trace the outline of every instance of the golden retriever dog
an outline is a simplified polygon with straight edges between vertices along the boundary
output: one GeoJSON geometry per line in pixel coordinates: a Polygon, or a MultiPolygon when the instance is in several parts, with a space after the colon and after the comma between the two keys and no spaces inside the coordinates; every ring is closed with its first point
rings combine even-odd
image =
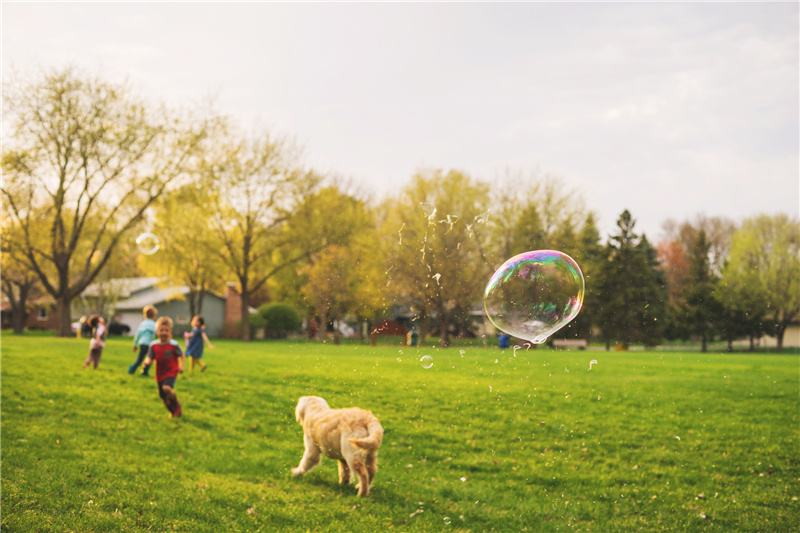
{"type": "Polygon", "coordinates": [[[358,408],[338,409],[331,409],[324,399],[316,396],[304,396],[299,399],[296,409],[296,419],[303,425],[305,452],[298,467],[292,469],[292,474],[296,477],[304,475],[314,469],[321,461],[321,453],[339,462],[339,482],[344,485],[350,482],[352,471],[358,476],[358,496],[364,496],[368,494],[377,469],[377,456],[383,435],[383,429],[377,418],[370,412],[358,408]]]}

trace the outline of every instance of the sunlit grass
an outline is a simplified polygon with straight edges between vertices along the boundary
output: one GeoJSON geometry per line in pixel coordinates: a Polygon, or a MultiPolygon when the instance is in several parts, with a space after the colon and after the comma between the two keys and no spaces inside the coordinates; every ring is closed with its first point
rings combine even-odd
{"type": "Polygon", "coordinates": [[[798,355],[779,355],[521,350],[458,346],[447,349],[278,342],[241,343],[214,339],[217,349],[206,352],[207,372],[178,377],[177,389],[185,417],[171,421],[157,396],[154,380],[125,374],[134,355],[128,340],[110,339],[98,371],[80,369],[89,341],[3,334],[2,343],[2,531],[531,531],[629,531],[633,530],[788,531],[800,524],[800,378],[798,355]],[[355,487],[339,487],[335,463],[328,460],[305,478],[293,479],[289,471],[302,456],[302,432],[293,415],[297,397],[308,394],[324,396],[333,407],[359,406],[375,412],[386,431],[372,494],[357,499],[355,487]],[[425,370],[419,363],[421,355],[432,355],[434,366],[425,370]]]}

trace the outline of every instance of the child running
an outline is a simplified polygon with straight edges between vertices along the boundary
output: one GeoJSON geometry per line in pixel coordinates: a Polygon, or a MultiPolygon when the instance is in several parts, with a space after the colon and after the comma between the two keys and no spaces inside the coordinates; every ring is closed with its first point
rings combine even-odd
{"type": "MultiPolygon", "coordinates": [[[[153,305],[148,305],[143,308],[143,320],[137,329],[137,332],[133,342],[133,351],[136,352],[138,347],[139,352],[135,362],[129,366],[128,373],[134,374],[139,365],[144,361],[148,353],[150,343],[156,338],[156,325],[155,318],[158,314],[157,310],[153,305]]],[[[149,366],[143,366],[142,371],[142,376],[148,376],[149,366]]]]}
{"type": "Polygon", "coordinates": [[[156,331],[157,339],[151,343],[144,364],[148,367],[154,360],[156,364],[155,378],[158,384],[159,395],[170,413],[171,417],[180,417],[183,412],[174,390],[177,374],[184,372],[184,356],[178,343],[172,339],[172,333],[173,321],[168,317],[161,317],[156,322],[156,331]]]}
{"type": "Polygon", "coordinates": [[[193,328],[186,350],[186,355],[191,359],[191,372],[194,373],[195,363],[201,367],[201,372],[205,371],[207,367],[201,360],[203,353],[204,345],[207,344],[209,349],[214,349],[214,347],[210,342],[205,332],[205,322],[202,315],[197,315],[192,318],[191,324],[193,328]]]}
{"type": "Polygon", "coordinates": [[[105,343],[106,331],[105,322],[104,318],[97,314],[93,314],[87,319],[87,323],[92,329],[92,337],[90,343],[90,350],[88,355],[83,364],[84,369],[93,364],[93,369],[97,369],[105,343]]]}

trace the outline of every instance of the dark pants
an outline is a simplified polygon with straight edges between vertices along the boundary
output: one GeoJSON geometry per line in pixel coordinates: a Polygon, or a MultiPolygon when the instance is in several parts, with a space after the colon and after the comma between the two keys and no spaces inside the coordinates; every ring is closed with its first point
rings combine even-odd
{"type": "Polygon", "coordinates": [[[103,347],[90,349],[90,352],[83,365],[84,367],[88,367],[92,363],[95,370],[98,366],[102,353],[103,347]]]}
{"type": "MultiPolygon", "coordinates": [[[[143,362],[146,357],[149,350],[149,345],[139,345],[139,352],[136,361],[129,367],[128,374],[134,374],[138,366],[143,362]]],[[[149,367],[143,367],[143,373],[147,374],[149,367]]]]}

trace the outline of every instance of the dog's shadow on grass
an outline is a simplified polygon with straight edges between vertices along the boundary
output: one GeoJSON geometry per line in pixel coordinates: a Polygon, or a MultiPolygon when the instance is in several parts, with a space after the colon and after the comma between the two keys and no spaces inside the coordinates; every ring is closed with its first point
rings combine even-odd
{"type": "Polygon", "coordinates": [[[376,477],[376,483],[371,486],[370,493],[365,497],[357,497],[358,491],[355,481],[345,485],[339,483],[338,478],[329,479],[325,472],[314,472],[299,478],[293,478],[293,482],[300,484],[305,484],[320,492],[323,497],[339,498],[343,498],[347,497],[352,498],[354,502],[369,500],[381,502],[393,501],[397,496],[391,489],[389,484],[384,485],[380,485],[380,481],[376,477]]]}

